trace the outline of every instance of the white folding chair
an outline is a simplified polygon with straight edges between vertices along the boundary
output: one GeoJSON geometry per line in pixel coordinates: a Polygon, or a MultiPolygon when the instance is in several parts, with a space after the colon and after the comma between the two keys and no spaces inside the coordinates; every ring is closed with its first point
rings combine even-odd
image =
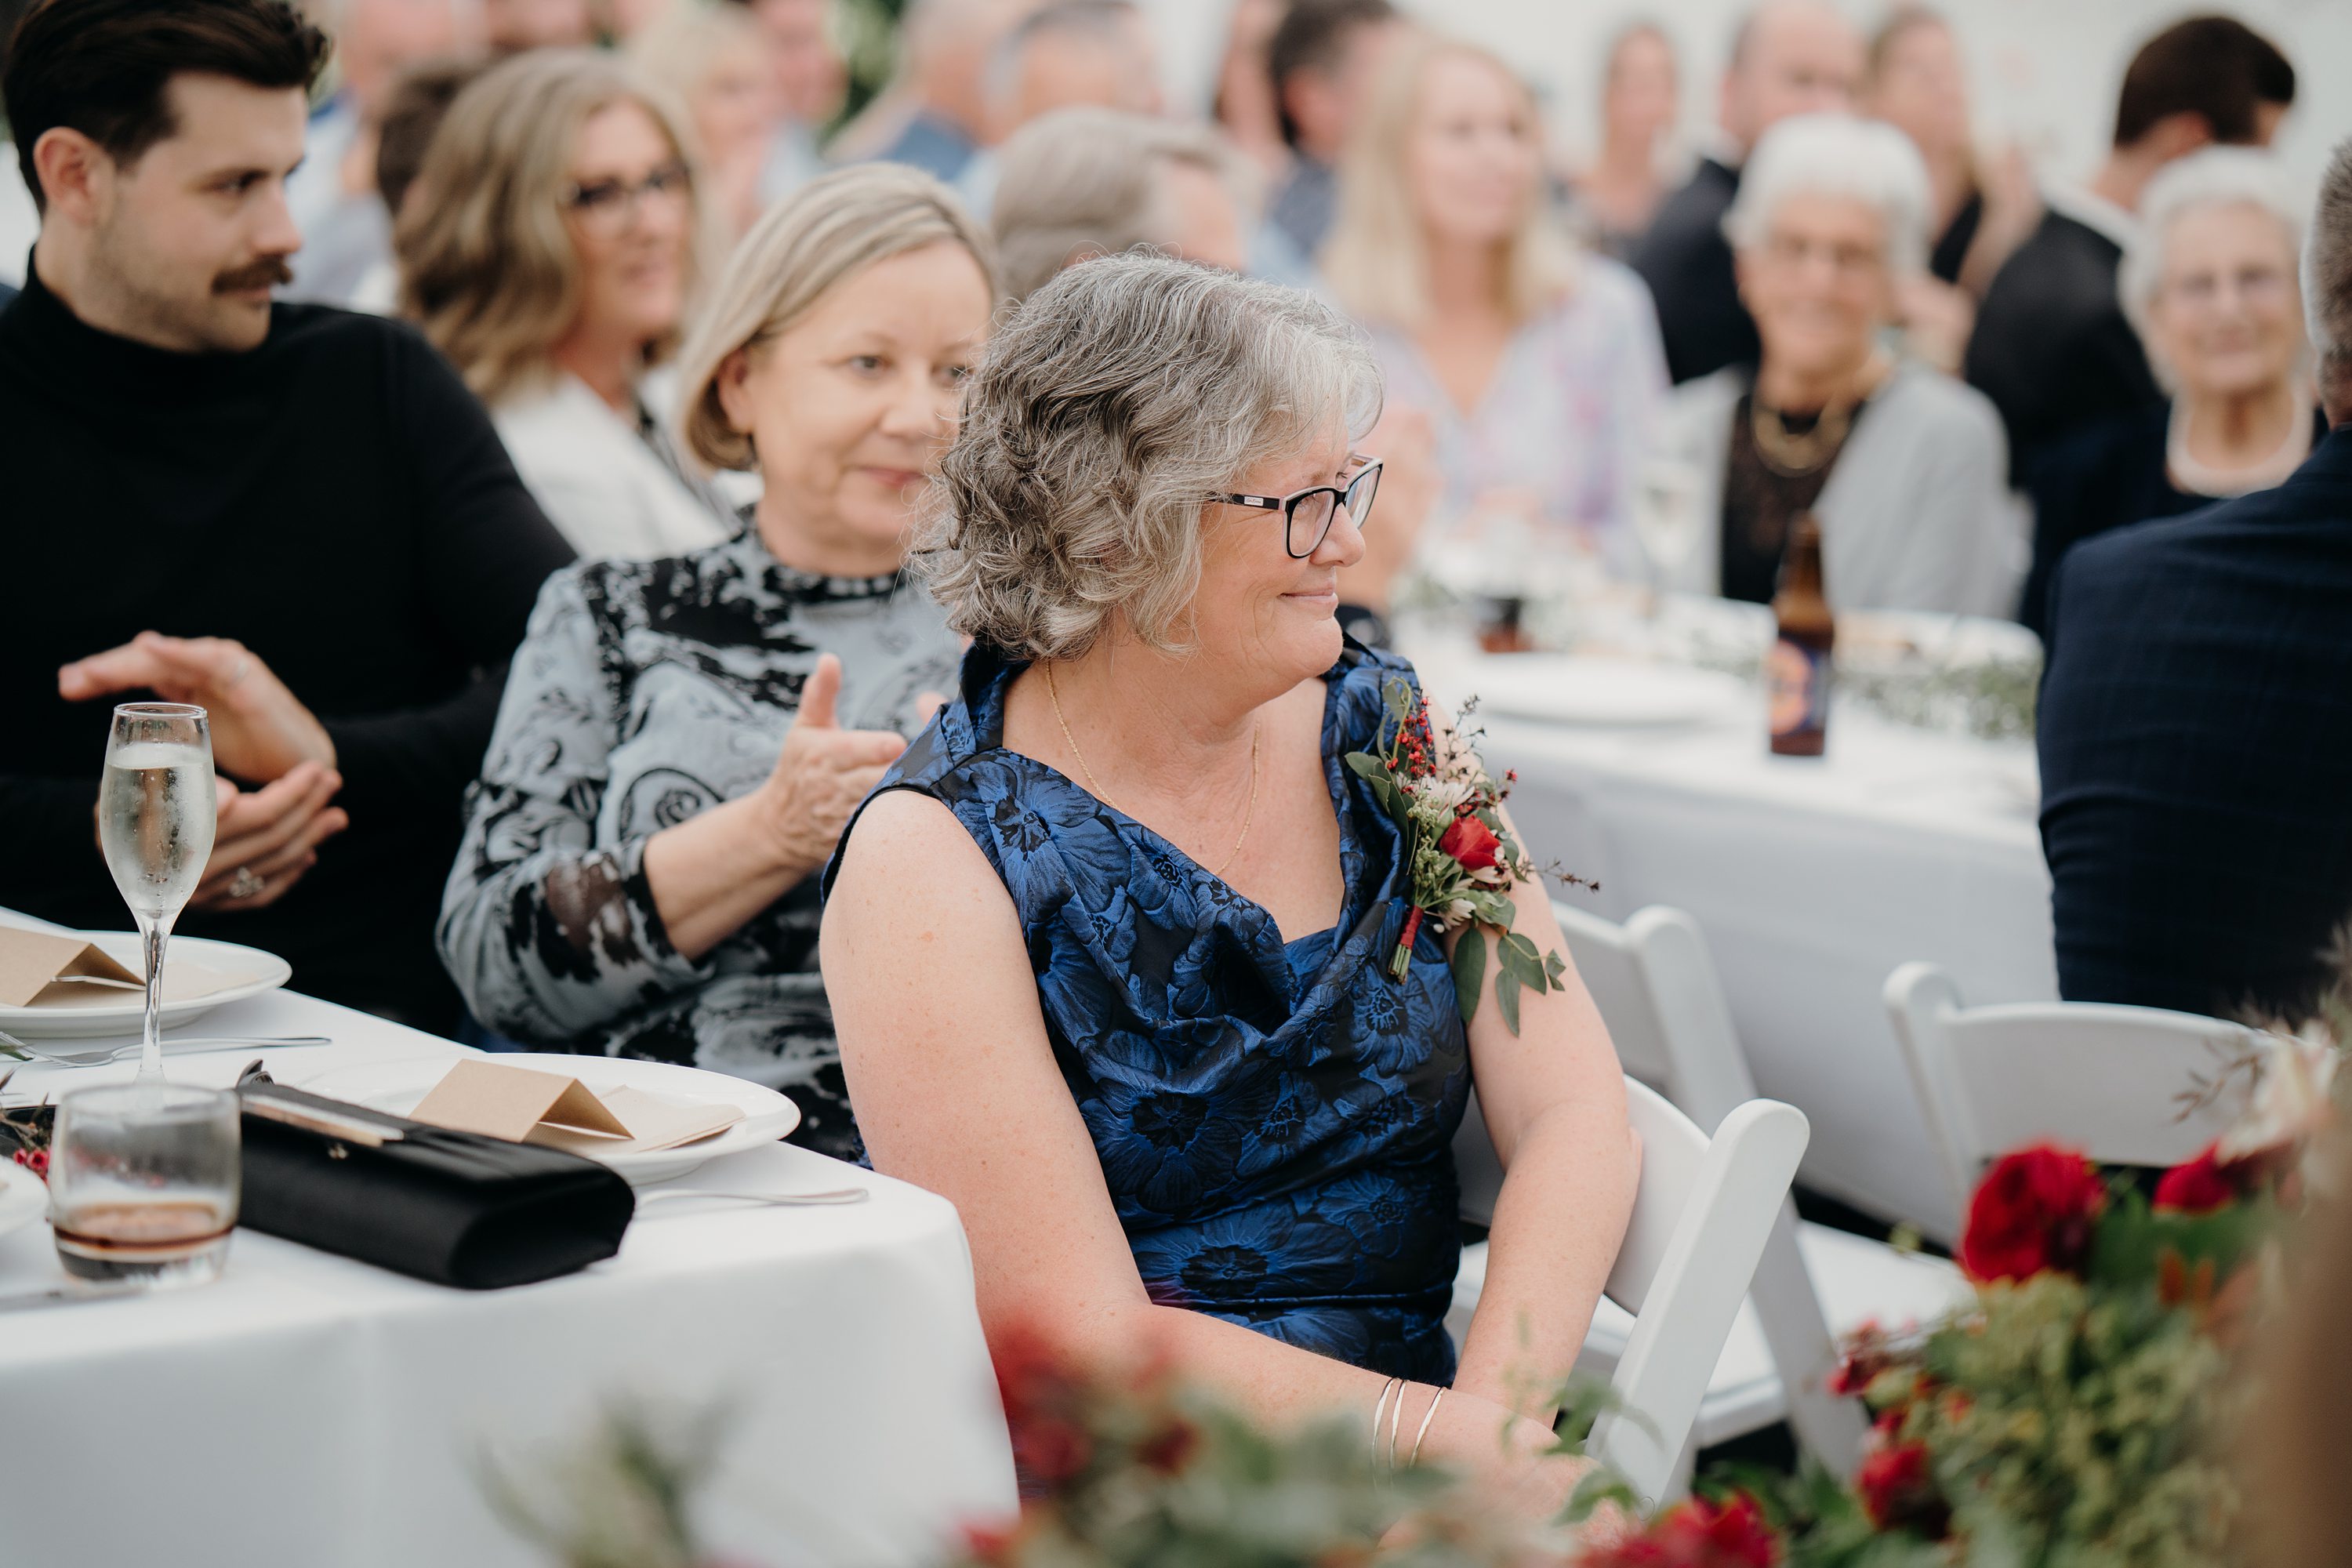
{"type": "Polygon", "coordinates": [[[2237,1107],[2208,1095],[2184,1116],[2183,1096],[2252,1047],[2253,1033],[2243,1026],[2200,1016],[2137,1006],[2074,1003],[2033,1003],[1966,1008],[1953,979],[1933,964],[1912,962],[1893,972],[1884,995],[1958,1212],[1963,1214],[1984,1163],[2019,1146],[2051,1139],[2079,1148],[2099,1163],[2167,1166],[2187,1161],[2225,1130],[2237,1107]]]}
{"type": "MultiPolygon", "coordinates": [[[[1731,1331],[1754,1268],[1810,1137],[1805,1118],[1792,1107],[1761,1099],[1738,1106],[1724,1118],[1712,1138],[1655,1092],[1630,1078],[1626,1083],[1631,1123],[1643,1141],[1643,1164],[1631,1221],[1605,1289],[1605,1299],[1629,1315],[1630,1325],[1609,1377],[1621,1406],[1596,1422],[1587,1450],[1623,1476],[1648,1505],[1670,1495],[1706,1388],[1707,1375],[1731,1331]]],[[[1474,1101],[1454,1148],[1462,1176],[1465,1215],[1488,1223],[1501,1183],[1501,1168],[1474,1101]]],[[[1465,1248],[1464,1277],[1474,1288],[1484,1281],[1486,1243],[1465,1248]]]]}
{"type": "MultiPolygon", "coordinates": [[[[1785,1203],[1758,1264],[1748,1298],[1717,1363],[1691,1437],[1694,1448],[1727,1441],[1787,1418],[1802,1447],[1839,1474],[1855,1463],[1867,1422],[1857,1402],[1829,1394],[1824,1380],[1835,1365],[1837,1339],[1873,1321],[1891,1326],[1934,1321],[1967,1296],[1967,1286],[1949,1265],[1830,1227],[1800,1221],[1785,1203]]],[[[1683,911],[1653,906],[1621,925],[1562,904],[1554,909],[1578,973],[1601,1013],[1626,1071],[1663,1088],[1703,1129],[1757,1094],[1701,931],[1683,911]]],[[[1579,1364],[1602,1374],[1614,1366],[1632,1328],[1630,1319],[1603,1302],[1579,1364]]],[[[1465,1331],[1480,1280],[1458,1281],[1452,1326],[1465,1331]]]]}

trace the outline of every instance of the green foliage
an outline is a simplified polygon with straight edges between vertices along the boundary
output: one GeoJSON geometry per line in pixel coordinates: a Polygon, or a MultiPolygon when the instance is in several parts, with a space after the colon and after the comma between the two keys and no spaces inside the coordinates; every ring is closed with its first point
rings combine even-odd
{"type": "Polygon", "coordinates": [[[2154,1288],[2094,1289],[2067,1276],[2047,1272],[2026,1281],[1982,1288],[1979,1312],[1956,1320],[1928,1335],[1918,1366],[1927,1385],[1902,1419],[1901,1436],[1927,1443],[1937,1479],[1953,1506],[1956,1533],[1984,1550],[1998,1546],[2022,1568],[2208,1568],[2223,1561],[2240,1500],[2226,1465],[2208,1448],[2208,1435],[2222,1428],[2227,1358],[2188,1311],[2162,1305],[2154,1288]]]}

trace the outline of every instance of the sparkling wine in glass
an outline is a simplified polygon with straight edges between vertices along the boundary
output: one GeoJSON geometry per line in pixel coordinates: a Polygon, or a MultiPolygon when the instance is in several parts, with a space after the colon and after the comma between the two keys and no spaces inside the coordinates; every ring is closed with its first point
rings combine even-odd
{"type": "Polygon", "coordinates": [[[200,706],[160,704],[122,704],[114,710],[99,802],[100,838],[108,867],[142,936],[145,968],[145,1007],[139,1080],[161,1081],[163,1075],[159,1018],[165,947],[172,926],[194,891],[211,855],[216,825],[216,796],[207,714],[200,706]]]}
{"type": "Polygon", "coordinates": [[[1652,569],[1654,587],[1652,615],[1655,616],[1658,603],[1697,543],[1702,519],[1699,515],[1699,476],[1693,465],[1668,458],[1654,457],[1644,461],[1639,469],[1633,512],[1638,539],[1652,569]]]}

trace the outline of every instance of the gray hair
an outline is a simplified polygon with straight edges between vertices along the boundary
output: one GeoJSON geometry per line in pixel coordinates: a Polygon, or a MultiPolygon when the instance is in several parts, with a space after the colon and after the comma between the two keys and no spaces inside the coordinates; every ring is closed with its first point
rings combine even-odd
{"type": "Polygon", "coordinates": [[[2303,262],[2302,281],[2308,334],[2317,357],[2317,379],[2331,418],[2352,419],[2352,138],[2336,145],[2323,178],[2303,262]]]}
{"type": "Polygon", "coordinates": [[[1087,261],[1062,270],[999,328],[971,391],[911,560],[957,631],[1018,658],[1058,661],[1092,648],[1118,618],[1149,647],[1186,652],[1202,566],[1202,515],[1210,496],[1334,433],[1358,437],[1378,418],[1381,386],[1366,335],[1314,295],[1161,257],[1131,254],[1087,261]]]}
{"type": "Polygon", "coordinates": [[[1006,289],[1016,302],[1025,298],[1073,260],[1169,242],[1175,226],[1162,174],[1169,163],[1192,165],[1212,174],[1233,192],[1237,207],[1245,206],[1248,191],[1239,162],[1208,127],[1090,106],[1050,111],[1019,131],[1003,144],[991,216],[1006,289]]]}
{"type": "Polygon", "coordinates": [[[698,462],[714,468],[750,468],[757,460],[750,435],[733,426],[721,404],[717,384],[726,362],[738,352],[757,352],[803,318],[835,285],[880,261],[939,243],[957,244],[971,255],[994,297],[997,288],[993,247],[949,187],[924,172],[901,164],[873,162],[834,171],[813,181],[761,216],[734,250],[713,299],[680,353],[677,426],[682,445],[698,462]]]}
{"type": "Polygon", "coordinates": [[[992,113],[1008,114],[1017,100],[1028,51],[1035,44],[1051,39],[1066,39],[1108,52],[1128,50],[1145,17],[1134,0],[1053,0],[1023,18],[996,43],[986,68],[982,91],[992,113]]]}
{"type": "Polygon", "coordinates": [[[2290,268],[2301,245],[2301,209],[2284,168],[2269,152],[2249,147],[2213,146],[2174,161],[2151,178],[2142,194],[2135,238],[2126,249],[2118,272],[2118,293],[2122,308],[2147,349],[2152,370],[2168,388],[2174,380],[2170,367],[2162,362],[2152,329],[2151,309],[2163,285],[2165,262],[2174,226],[2188,214],[2211,207],[2246,205],[2262,211],[2278,224],[2290,268]]]}
{"type": "Polygon", "coordinates": [[[1736,249],[1751,250],[1763,245],[1780,204],[1793,195],[1805,194],[1851,198],[1867,205],[1882,217],[1889,268],[1899,275],[1922,271],[1927,263],[1929,184],[1923,160],[1907,137],[1893,126],[1841,113],[1799,115],[1778,122],[1764,133],[1743,168],[1737,197],[1723,221],[1724,233],[1736,249]]]}

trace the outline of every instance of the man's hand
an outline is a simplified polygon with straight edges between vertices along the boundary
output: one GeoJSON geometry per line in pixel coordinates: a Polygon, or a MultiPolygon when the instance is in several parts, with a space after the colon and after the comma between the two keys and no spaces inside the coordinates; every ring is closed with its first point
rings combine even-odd
{"type": "Polygon", "coordinates": [[[245,793],[227,778],[216,779],[217,818],[214,850],[191,903],[192,908],[236,911],[260,909],[275,902],[316,863],[318,844],[347,826],[347,814],[326,805],[341,784],[339,775],[314,762],[303,762],[261,790],[245,793]]]}
{"type": "Polygon", "coordinates": [[[334,747],[323,727],[257,657],[232,639],[178,638],[143,631],[132,642],[66,665],[58,672],[58,691],[67,700],[89,700],[124,691],[151,689],[165,700],[200,705],[208,710],[215,760],[224,772],[257,784],[282,779],[306,761],[331,770],[336,761],[334,747]]]}

